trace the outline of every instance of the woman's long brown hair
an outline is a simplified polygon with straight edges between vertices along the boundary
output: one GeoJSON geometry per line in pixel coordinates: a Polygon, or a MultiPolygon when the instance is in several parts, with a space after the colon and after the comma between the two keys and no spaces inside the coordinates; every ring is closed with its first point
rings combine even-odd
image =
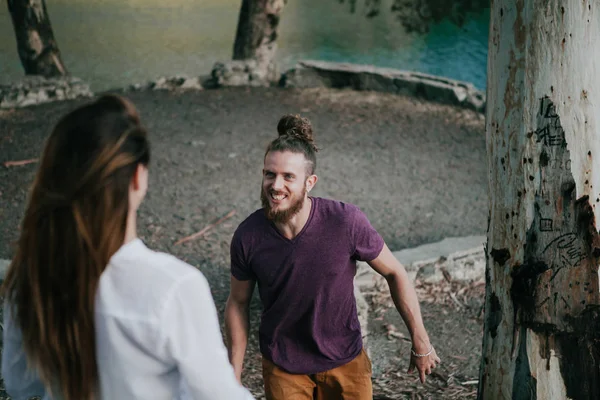
{"type": "Polygon", "coordinates": [[[135,108],[129,101],[117,96],[103,96],[96,101],[72,111],[60,120],[47,140],[29,197],[15,254],[1,291],[10,304],[15,323],[22,331],[23,343],[29,364],[38,374],[48,390],[68,400],[85,400],[94,398],[97,389],[98,373],[96,361],[94,315],[95,296],[100,277],[112,256],[123,244],[129,207],[129,186],[139,164],[148,165],[150,155],[147,137],[135,108]]]}

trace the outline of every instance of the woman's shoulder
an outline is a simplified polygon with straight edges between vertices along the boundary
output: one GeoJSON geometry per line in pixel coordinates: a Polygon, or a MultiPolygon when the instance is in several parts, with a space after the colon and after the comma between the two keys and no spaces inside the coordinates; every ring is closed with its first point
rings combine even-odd
{"type": "Polygon", "coordinates": [[[123,246],[111,259],[108,271],[113,271],[117,274],[127,274],[158,281],[167,284],[172,281],[176,281],[186,276],[200,273],[197,268],[173,255],[163,251],[153,249],[149,247],[140,239],[135,240],[123,246]]]}
{"type": "Polygon", "coordinates": [[[140,241],[132,245],[112,258],[100,281],[98,310],[109,313],[128,305],[135,312],[147,312],[152,309],[161,309],[166,301],[182,288],[190,287],[192,292],[210,292],[207,280],[198,268],[168,253],[148,248],[140,241]]]}

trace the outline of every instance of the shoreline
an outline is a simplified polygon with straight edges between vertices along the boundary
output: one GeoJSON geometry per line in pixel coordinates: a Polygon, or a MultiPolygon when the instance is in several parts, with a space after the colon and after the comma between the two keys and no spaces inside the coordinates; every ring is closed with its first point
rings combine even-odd
{"type": "Polygon", "coordinates": [[[93,92],[84,80],[71,76],[52,78],[25,75],[20,81],[0,85],[0,109],[12,109],[47,103],[95,96],[107,93],[123,93],[156,90],[179,91],[220,89],[226,87],[267,87],[283,89],[288,88],[332,88],[336,89],[349,88],[356,91],[369,91],[402,95],[436,103],[456,106],[485,114],[486,99],[484,92],[476,88],[472,83],[413,71],[379,67],[363,64],[331,62],[315,60],[301,60],[293,67],[279,74],[271,70],[265,75],[261,73],[252,60],[217,62],[209,75],[190,76],[181,74],[169,76],[162,76],[144,83],[133,83],[125,86],[93,92]]]}

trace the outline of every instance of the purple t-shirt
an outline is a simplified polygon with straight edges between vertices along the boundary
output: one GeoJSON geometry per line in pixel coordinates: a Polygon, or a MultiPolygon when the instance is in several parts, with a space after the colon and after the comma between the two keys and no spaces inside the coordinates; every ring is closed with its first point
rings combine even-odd
{"type": "Polygon", "coordinates": [[[307,223],[300,233],[292,240],[286,239],[266,217],[263,209],[259,209],[242,222],[235,232],[231,244],[231,273],[239,280],[257,280],[263,310],[259,331],[260,348],[263,355],[281,368],[291,373],[312,374],[338,367],[350,361],[358,355],[362,348],[362,339],[354,295],[353,282],[356,271],[356,260],[371,261],[379,255],[385,242],[371,225],[364,213],[354,205],[312,196],[312,207],[307,223]]]}

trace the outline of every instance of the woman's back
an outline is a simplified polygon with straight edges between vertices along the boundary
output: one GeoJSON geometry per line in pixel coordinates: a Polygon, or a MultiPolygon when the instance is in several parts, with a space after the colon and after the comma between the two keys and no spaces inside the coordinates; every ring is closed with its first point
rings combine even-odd
{"type": "Polygon", "coordinates": [[[241,387],[237,385],[232,367],[227,360],[227,351],[222,341],[217,314],[206,279],[198,270],[172,256],[148,249],[139,238],[122,247],[112,258],[101,278],[97,295],[95,320],[97,336],[97,357],[102,398],[155,399],[171,399],[172,394],[178,390],[183,379],[189,399],[245,399],[250,395],[241,387]]]}
{"type": "MultiPolygon", "coordinates": [[[[95,325],[99,388],[99,399],[212,399],[253,399],[250,393],[237,383],[223,343],[216,310],[207,281],[197,269],[168,254],[150,250],[140,239],[135,239],[120,248],[114,255],[101,277],[96,297],[95,325]]],[[[32,396],[43,396],[44,400],[52,399],[34,373],[26,370],[20,332],[7,308],[5,315],[3,364],[2,373],[8,390],[14,400],[27,399],[32,396]]],[[[60,394],[55,394],[55,399],[61,399],[60,394]]]]}

